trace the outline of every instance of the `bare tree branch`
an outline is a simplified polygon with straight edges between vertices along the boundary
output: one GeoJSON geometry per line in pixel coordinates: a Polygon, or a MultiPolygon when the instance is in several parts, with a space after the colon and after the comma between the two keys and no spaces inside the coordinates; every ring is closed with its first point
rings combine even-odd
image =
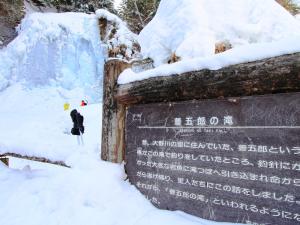
{"type": "Polygon", "coordinates": [[[134,0],[134,3],[136,11],[139,17],[139,19],[143,27],[145,26],[145,24],[141,16],[141,14],[138,8],[136,0],[134,0]]]}

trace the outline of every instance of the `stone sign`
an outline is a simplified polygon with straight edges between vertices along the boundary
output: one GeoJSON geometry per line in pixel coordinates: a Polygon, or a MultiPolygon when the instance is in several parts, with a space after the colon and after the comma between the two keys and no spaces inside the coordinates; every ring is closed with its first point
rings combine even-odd
{"type": "Polygon", "coordinates": [[[300,93],[292,93],[217,100],[193,101],[174,103],[162,103],[130,106],[127,111],[126,124],[126,168],[130,182],[134,184],[153,204],[162,209],[179,210],[207,219],[217,221],[264,225],[291,225],[300,224],[300,93]]]}

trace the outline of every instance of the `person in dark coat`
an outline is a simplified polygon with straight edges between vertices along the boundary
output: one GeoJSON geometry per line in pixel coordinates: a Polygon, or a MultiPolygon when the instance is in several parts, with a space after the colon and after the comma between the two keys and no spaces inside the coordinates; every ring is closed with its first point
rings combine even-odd
{"type": "Polygon", "coordinates": [[[75,109],[71,111],[70,115],[73,122],[73,128],[71,130],[72,135],[78,135],[78,136],[84,133],[84,127],[83,125],[84,117],[75,109]]]}

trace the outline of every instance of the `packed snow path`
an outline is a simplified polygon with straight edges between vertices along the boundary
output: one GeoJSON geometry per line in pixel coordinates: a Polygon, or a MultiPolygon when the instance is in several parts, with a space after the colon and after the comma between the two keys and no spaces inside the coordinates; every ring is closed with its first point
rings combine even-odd
{"type": "MultiPolygon", "coordinates": [[[[36,127],[29,127],[29,131],[37,128],[36,132],[45,135],[44,139],[27,136],[23,138],[24,149],[35,146],[37,151],[45,148],[49,150],[47,154],[51,157],[51,147],[56,150],[60,149],[62,155],[68,155],[66,161],[72,168],[66,168],[47,164],[24,161],[12,160],[10,169],[0,163],[0,224],[7,225],[44,225],[82,225],[86,224],[93,225],[146,225],[161,224],[184,225],[217,225],[218,223],[202,220],[183,213],[158,210],[127,181],[125,181],[124,166],[100,161],[100,146],[101,112],[101,104],[88,105],[84,109],[86,131],[84,135],[85,146],[77,146],[76,138],[61,132],[52,137],[54,132],[58,132],[57,128],[50,129],[54,121],[58,122],[61,113],[54,114],[52,113],[46,114],[49,120],[44,120],[39,116],[45,112],[43,108],[53,106],[56,101],[60,102],[59,96],[46,104],[30,106],[22,118],[26,121],[36,121],[36,127]],[[44,145],[45,140],[50,146],[44,145]]],[[[2,116],[8,117],[7,126],[12,127],[17,126],[18,121],[14,122],[10,117],[17,118],[16,114],[7,114],[2,116]]],[[[7,138],[12,134],[10,129],[5,129],[8,131],[7,138]]]]}
{"type": "Polygon", "coordinates": [[[215,225],[219,223],[205,221],[185,214],[180,212],[172,212],[159,210],[155,208],[131,185],[123,180],[125,176],[123,172],[122,166],[102,162],[93,158],[97,155],[90,155],[81,151],[75,158],[78,160],[75,167],[71,169],[53,166],[37,166],[41,169],[32,169],[26,168],[22,170],[14,169],[8,169],[0,165],[0,202],[2,203],[0,209],[0,224],[7,225],[39,225],[43,224],[48,225],[83,225],[87,224],[92,225],[146,225],[161,224],[184,225],[215,225]]]}

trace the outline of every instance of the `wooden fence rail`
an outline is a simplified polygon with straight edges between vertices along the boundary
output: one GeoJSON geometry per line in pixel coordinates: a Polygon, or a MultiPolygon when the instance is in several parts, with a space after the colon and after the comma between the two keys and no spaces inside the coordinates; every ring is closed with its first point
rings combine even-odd
{"type": "Polygon", "coordinates": [[[10,157],[8,156],[13,157],[23,159],[35,161],[39,162],[52,164],[61,166],[69,168],[71,167],[67,165],[62,161],[54,161],[41,157],[28,156],[14,153],[6,153],[4,154],[0,154],[0,157],[10,157]]]}

